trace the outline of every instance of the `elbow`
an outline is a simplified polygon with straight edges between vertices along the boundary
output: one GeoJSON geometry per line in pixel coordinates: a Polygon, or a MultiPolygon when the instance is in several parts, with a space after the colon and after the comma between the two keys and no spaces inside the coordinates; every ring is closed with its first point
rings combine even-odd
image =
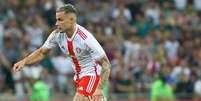
{"type": "Polygon", "coordinates": [[[108,65],[107,71],[111,72],[110,71],[111,65],[109,62],[108,65]]]}
{"type": "Polygon", "coordinates": [[[110,72],[110,68],[104,68],[104,71],[106,71],[110,72]]]}
{"type": "Polygon", "coordinates": [[[106,56],[100,59],[101,60],[96,61],[98,64],[102,66],[103,70],[103,71],[110,72],[110,69],[111,65],[107,57],[106,56]]]}
{"type": "Polygon", "coordinates": [[[107,71],[110,75],[110,69],[111,68],[107,69],[107,71]]]}

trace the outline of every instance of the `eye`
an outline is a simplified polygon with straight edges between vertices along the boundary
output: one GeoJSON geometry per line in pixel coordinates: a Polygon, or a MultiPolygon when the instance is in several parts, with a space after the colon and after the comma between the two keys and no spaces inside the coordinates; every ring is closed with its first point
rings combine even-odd
{"type": "Polygon", "coordinates": [[[60,18],[56,19],[59,21],[63,21],[64,20],[60,18]]]}

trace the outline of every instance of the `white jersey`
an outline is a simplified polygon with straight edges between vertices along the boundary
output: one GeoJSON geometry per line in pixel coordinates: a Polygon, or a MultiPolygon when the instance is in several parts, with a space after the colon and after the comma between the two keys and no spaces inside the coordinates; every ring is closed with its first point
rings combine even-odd
{"type": "Polygon", "coordinates": [[[75,72],[76,73],[75,78],[80,78],[87,75],[96,75],[96,72],[99,76],[101,71],[101,66],[96,63],[96,59],[97,60],[105,56],[105,53],[103,49],[96,39],[95,39],[93,35],[83,27],[77,24],[76,27],[76,29],[71,38],[70,37],[69,39],[65,33],[53,31],[49,36],[48,38],[42,47],[48,48],[52,48],[56,46],[58,44],[60,48],[66,55],[66,56],[70,56],[74,66],[73,67],[75,68],[73,68],[75,72]]]}

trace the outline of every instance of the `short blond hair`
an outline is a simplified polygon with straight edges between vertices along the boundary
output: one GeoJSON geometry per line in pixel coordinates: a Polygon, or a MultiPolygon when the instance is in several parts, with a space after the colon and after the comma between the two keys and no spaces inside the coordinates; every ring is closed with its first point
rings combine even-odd
{"type": "Polygon", "coordinates": [[[67,14],[68,13],[73,13],[77,14],[77,9],[71,4],[66,4],[56,10],[56,12],[61,12],[63,11],[67,14]]]}

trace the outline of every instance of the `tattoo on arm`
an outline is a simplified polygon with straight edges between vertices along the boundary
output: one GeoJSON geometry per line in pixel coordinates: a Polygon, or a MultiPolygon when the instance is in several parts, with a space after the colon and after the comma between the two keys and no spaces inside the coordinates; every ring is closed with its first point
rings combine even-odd
{"type": "Polygon", "coordinates": [[[101,80],[100,83],[101,89],[103,86],[106,82],[107,81],[108,81],[110,73],[110,63],[107,57],[106,56],[102,58],[97,62],[102,66],[101,80]]]}

